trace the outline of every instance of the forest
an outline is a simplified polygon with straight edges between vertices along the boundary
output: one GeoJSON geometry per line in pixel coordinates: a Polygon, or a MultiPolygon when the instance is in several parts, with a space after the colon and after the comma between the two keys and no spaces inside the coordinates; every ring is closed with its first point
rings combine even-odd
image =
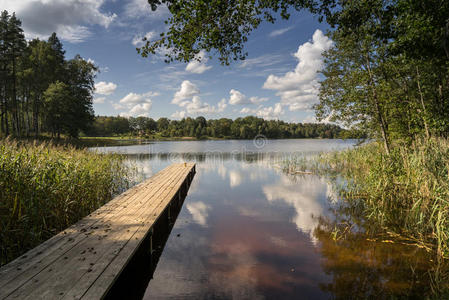
{"type": "Polygon", "coordinates": [[[101,137],[121,135],[130,135],[148,138],[183,137],[191,137],[199,139],[209,138],[240,139],[251,139],[258,135],[263,135],[268,138],[278,139],[279,138],[345,138],[364,137],[359,133],[343,129],[337,125],[308,123],[303,124],[299,123],[289,123],[277,120],[265,120],[261,118],[250,116],[233,120],[228,118],[214,119],[207,120],[201,116],[194,118],[187,117],[181,120],[170,120],[166,118],[159,118],[156,122],[154,119],[146,117],[126,117],[96,116],[93,124],[86,132],[87,135],[101,137]]]}
{"type": "Polygon", "coordinates": [[[81,130],[86,130],[93,120],[94,115],[92,105],[95,75],[97,68],[90,62],[77,55],[72,59],[67,60],[61,42],[54,32],[46,41],[36,39],[26,42],[21,26],[21,22],[14,14],[10,15],[7,11],[2,11],[0,18],[0,136],[30,137],[29,136],[37,137],[43,132],[48,133],[53,137],[59,137],[63,134],[76,138],[81,130]]]}

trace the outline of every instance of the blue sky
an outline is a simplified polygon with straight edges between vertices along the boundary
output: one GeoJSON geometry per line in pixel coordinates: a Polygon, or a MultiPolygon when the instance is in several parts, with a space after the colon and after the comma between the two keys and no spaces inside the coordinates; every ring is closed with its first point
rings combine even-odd
{"type": "Polygon", "coordinates": [[[228,117],[233,118],[249,115],[295,122],[314,121],[314,114],[310,107],[318,101],[316,94],[320,77],[317,73],[322,63],[321,52],[329,48],[332,43],[324,34],[328,28],[326,24],[318,22],[317,17],[305,12],[293,12],[289,21],[280,20],[274,24],[264,23],[252,33],[246,47],[249,55],[245,61],[234,62],[229,66],[221,66],[213,54],[202,53],[202,62],[165,64],[162,54],[145,58],[140,57],[135,50],[143,36],[156,37],[165,28],[164,19],[169,15],[164,7],[152,13],[146,0],[19,0],[0,0],[0,10],[15,11],[22,21],[27,38],[37,37],[46,39],[54,30],[63,42],[67,58],[79,54],[86,59],[93,60],[102,70],[97,76],[94,108],[96,115],[115,115],[134,116],[143,115],[155,118],[166,117],[177,119],[188,116],[194,117],[202,115],[208,118],[228,117]]]}

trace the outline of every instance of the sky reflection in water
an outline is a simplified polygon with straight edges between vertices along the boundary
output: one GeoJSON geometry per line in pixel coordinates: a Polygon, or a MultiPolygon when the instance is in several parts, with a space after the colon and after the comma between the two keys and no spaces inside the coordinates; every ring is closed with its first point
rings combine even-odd
{"type": "Polygon", "coordinates": [[[319,140],[282,140],[268,142],[259,148],[249,141],[168,142],[136,146],[101,148],[106,151],[130,153],[130,160],[135,161],[144,177],[149,177],[172,162],[187,159],[197,161],[197,173],[171,235],[168,240],[144,298],[213,298],[256,299],[272,298],[287,299],[305,299],[354,298],[400,296],[423,296],[430,293],[430,283],[434,265],[428,263],[428,255],[414,247],[367,242],[365,236],[359,234],[347,235],[345,239],[335,241],[332,237],[331,231],[338,207],[337,198],[331,184],[324,179],[313,175],[294,177],[284,174],[277,166],[283,157],[294,155],[310,155],[318,152],[350,147],[355,141],[319,140]]]}

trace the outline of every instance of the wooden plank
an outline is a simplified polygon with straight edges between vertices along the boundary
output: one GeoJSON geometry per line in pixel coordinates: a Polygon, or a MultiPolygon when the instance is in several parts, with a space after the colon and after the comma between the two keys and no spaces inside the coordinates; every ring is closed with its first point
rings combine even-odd
{"type": "MultiPolygon", "coordinates": [[[[149,234],[149,230],[145,226],[141,226],[130,238],[121,250],[109,263],[103,270],[102,274],[95,281],[84,295],[76,294],[72,297],[69,297],[74,293],[70,293],[63,299],[79,299],[81,295],[83,299],[99,299],[107,293],[115,280],[122,271],[139,247],[145,238],[149,234]]],[[[177,187],[170,190],[170,192],[165,195],[165,199],[162,199],[159,204],[153,212],[147,215],[145,223],[150,225],[152,227],[160,216],[157,212],[162,212],[165,210],[172,200],[177,198],[180,191],[177,187]]],[[[186,180],[191,180],[186,177],[180,182],[179,186],[183,187],[186,180]]],[[[194,165],[191,166],[194,173],[194,165]]],[[[74,288],[74,290],[83,290],[74,288]]],[[[190,173],[185,174],[189,175],[190,173]]]]}
{"type": "Polygon", "coordinates": [[[2,284],[0,290],[0,296],[7,294],[34,276],[65,252],[79,242],[87,237],[86,233],[104,219],[115,214],[126,208],[127,204],[134,200],[138,193],[148,184],[170,173],[173,165],[163,171],[158,173],[154,180],[151,178],[131,189],[131,192],[125,192],[129,197],[121,195],[114,199],[112,205],[107,204],[72,226],[61,233],[54,239],[53,238],[32,250],[28,252],[20,258],[11,263],[14,268],[12,272],[9,264],[1,268],[0,281],[2,284]],[[57,240],[54,244],[52,240],[57,240]]]}
{"type": "MultiPolygon", "coordinates": [[[[95,237],[99,235],[101,231],[108,229],[106,225],[111,216],[117,218],[133,208],[135,206],[129,205],[134,202],[130,202],[128,205],[122,205],[118,207],[122,209],[116,214],[112,212],[105,218],[101,222],[97,222],[95,226],[84,233],[76,243],[70,247],[64,249],[64,251],[58,251],[49,263],[45,264],[40,270],[31,277],[21,277],[26,280],[20,289],[20,292],[12,294],[20,298],[23,298],[28,290],[32,291],[35,287],[40,285],[42,281],[45,281],[47,277],[52,275],[53,270],[57,272],[60,268],[55,269],[52,266],[63,258],[65,264],[68,264],[69,255],[73,255],[74,251],[78,251],[77,245],[95,236],[95,237]],[[45,270],[52,270],[51,272],[48,272],[44,275],[45,270]]],[[[131,200],[136,200],[142,192],[148,193],[145,184],[140,189],[138,193],[133,196],[131,200]]],[[[166,176],[173,176],[177,174],[169,172],[166,176]]],[[[138,207],[136,207],[132,212],[138,211],[138,207]]],[[[87,251],[85,249],[78,252],[87,251]]],[[[98,239],[95,243],[99,243],[98,239]]],[[[164,179],[167,177],[161,177],[164,179]]],[[[91,252],[96,252],[96,250],[91,252]]]]}
{"type": "MultiPolygon", "coordinates": [[[[44,256],[41,261],[35,261],[40,258],[40,253],[25,263],[28,269],[24,272],[16,273],[13,279],[4,280],[5,283],[0,290],[0,298],[10,297],[23,299],[40,298],[56,298],[77,299],[86,294],[86,290],[97,291],[90,294],[99,296],[105,294],[116,278],[110,274],[118,276],[132,256],[158,217],[154,215],[162,212],[183,185],[194,169],[194,164],[177,164],[165,169],[142,184],[126,196],[120,196],[119,201],[107,209],[103,208],[87,217],[89,222],[84,221],[81,226],[73,226],[72,231],[74,238],[61,237],[47,248],[39,247],[43,252],[47,249],[52,250],[50,255],[44,256]],[[75,243],[69,244],[67,240],[72,239],[75,243]]],[[[8,276],[8,270],[15,271],[7,264],[8,268],[0,269],[2,276],[8,276]]],[[[14,267],[25,265],[20,262],[15,262],[14,267]]],[[[41,251],[31,250],[36,253],[41,251]]]]}
{"type": "Polygon", "coordinates": [[[43,259],[47,255],[64,244],[69,239],[84,232],[83,231],[101,220],[101,216],[106,216],[108,212],[115,211],[119,205],[127,204],[122,200],[129,201],[133,200],[132,196],[139,192],[141,187],[146,185],[156,180],[167,172],[174,166],[170,166],[149,179],[133,187],[115,198],[103,206],[87,216],[75,224],[36,247],[26,253],[20,257],[0,268],[0,290],[4,284],[24,272],[29,264],[33,265],[36,262],[43,259]],[[7,273],[8,277],[1,276],[7,273]]]}
{"type": "MultiPolygon", "coordinates": [[[[60,257],[55,263],[51,265],[52,271],[50,272],[43,271],[24,287],[23,291],[12,295],[22,299],[34,299],[37,295],[45,299],[52,299],[63,296],[66,290],[71,288],[73,284],[80,280],[84,280],[83,276],[91,272],[96,265],[100,263],[102,257],[111,250],[114,253],[120,251],[128,236],[137,228],[142,225],[139,216],[145,213],[146,206],[132,205],[132,209],[127,213],[118,219],[110,220],[111,230],[108,234],[107,238],[103,240],[99,240],[102,236],[102,227],[94,233],[91,238],[87,239],[66,253],[64,257],[60,257]],[[44,285],[38,284],[43,281],[49,283],[44,285]],[[71,271],[67,275],[67,269],[71,271]]],[[[180,177],[181,173],[177,170],[169,181],[177,180],[180,177]]],[[[166,186],[166,181],[161,182],[159,191],[163,190],[166,186]]],[[[153,199],[159,197],[159,192],[146,202],[151,203],[153,199]]]]}

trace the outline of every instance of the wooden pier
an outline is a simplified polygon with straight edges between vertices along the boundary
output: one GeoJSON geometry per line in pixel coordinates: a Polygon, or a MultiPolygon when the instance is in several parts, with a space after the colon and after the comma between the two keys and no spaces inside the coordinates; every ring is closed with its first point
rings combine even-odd
{"type": "Polygon", "coordinates": [[[152,238],[157,236],[157,228],[164,224],[173,225],[175,217],[173,211],[179,210],[195,173],[195,163],[182,163],[169,166],[144,182],[130,189],[67,229],[8,264],[0,268],[0,299],[99,299],[104,298],[122,272],[145,241],[149,241],[149,252],[152,253],[152,238]]]}

